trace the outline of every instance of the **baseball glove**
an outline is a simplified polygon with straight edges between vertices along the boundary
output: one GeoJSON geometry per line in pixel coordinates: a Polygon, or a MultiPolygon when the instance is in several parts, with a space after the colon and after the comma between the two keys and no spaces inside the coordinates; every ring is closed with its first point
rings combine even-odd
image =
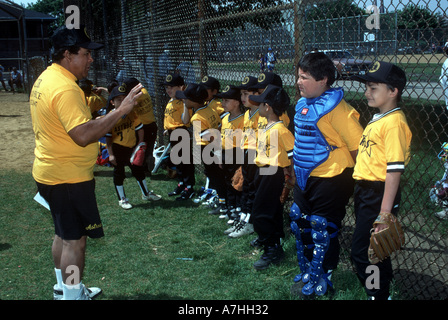
{"type": "Polygon", "coordinates": [[[238,191],[242,191],[243,187],[243,182],[242,167],[240,166],[235,172],[234,176],[232,178],[232,185],[234,189],[238,191]]]}
{"type": "Polygon", "coordinates": [[[144,162],[146,147],[146,143],[144,142],[140,142],[135,148],[131,156],[130,161],[131,165],[142,166],[144,162]]]}
{"type": "Polygon", "coordinates": [[[371,231],[370,243],[368,251],[368,255],[370,263],[375,264],[391,256],[395,252],[399,251],[405,243],[405,237],[400,224],[397,218],[393,214],[381,212],[373,224],[371,231]],[[374,229],[378,224],[384,224],[388,227],[375,233],[374,229]]]}

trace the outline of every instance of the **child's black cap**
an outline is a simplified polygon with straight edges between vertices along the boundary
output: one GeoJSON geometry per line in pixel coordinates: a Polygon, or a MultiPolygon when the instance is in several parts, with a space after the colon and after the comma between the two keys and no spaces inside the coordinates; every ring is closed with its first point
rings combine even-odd
{"type": "Polygon", "coordinates": [[[240,86],[237,87],[241,90],[248,90],[254,86],[258,84],[258,78],[256,77],[250,76],[246,76],[243,80],[240,86]]]}
{"type": "Polygon", "coordinates": [[[187,99],[193,101],[197,103],[204,103],[208,97],[208,93],[206,89],[203,85],[199,84],[191,83],[190,82],[184,91],[176,91],[175,95],[177,99],[187,99]]]}
{"type": "Polygon", "coordinates": [[[390,85],[395,88],[402,92],[405,87],[406,83],[406,75],[404,71],[400,68],[393,64],[386,62],[380,61],[376,61],[370,65],[368,70],[365,75],[355,75],[351,77],[352,80],[359,81],[363,83],[369,82],[378,83],[384,83],[390,85]]]}
{"type": "Polygon", "coordinates": [[[204,76],[201,81],[201,84],[207,89],[215,89],[219,91],[220,87],[220,83],[219,82],[216,78],[207,76],[204,76]]]}
{"type": "Polygon", "coordinates": [[[122,86],[117,86],[113,88],[108,98],[109,102],[118,96],[122,96],[120,95],[126,96],[127,94],[128,93],[125,85],[120,85],[122,86]]]}
{"type": "Polygon", "coordinates": [[[240,90],[238,87],[231,85],[229,85],[225,87],[225,88],[222,92],[215,95],[215,97],[217,97],[223,99],[231,99],[241,101],[241,95],[240,90]]]}
{"type": "Polygon", "coordinates": [[[283,85],[282,80],[279,75],[276,74],[272,72],[264,72],[259,75],[257,83],[250,87],[250,89],[262,89],[266,88],[269,84],[280,87],[283,85]]]}
{"type": "Polygon", "coordinates": [[[185,84],[184,81],[183,77],[178,74],[168,74],[165,78],[164,82],[163,83],[164,86],[181,86],[185,84]]]}
{"type": "Polygon", "coordinates": [[[250,95],[249,98],[252,101],[259,104],[262,103],[266,103],[270,105],[273,109],[282,112],[284,112],[289,105],[290,101],[289,95],[287,93],[283,88],[276,86],[272,85],[268,85],[263,92],[259,95],[250,95]]]}

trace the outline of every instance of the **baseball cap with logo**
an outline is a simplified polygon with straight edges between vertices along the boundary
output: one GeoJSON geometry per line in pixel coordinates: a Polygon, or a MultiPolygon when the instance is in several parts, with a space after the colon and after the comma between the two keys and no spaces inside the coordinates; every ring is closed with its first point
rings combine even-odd
{"type": "Polygon", "coordinates": [[[94,50],[102,48],[105,45],[93,42],[92,42],[85,26],[81,25],[79,29],[74,28],[70,29],[64,25],[58,28],[54,33],[51,38],[55,50],[57,50],[65,47],[78,46],[87,49],[94,50]]]}
{"type": "Polygon", "coordinates": [[[165,86],[182,86],[185,84],[184,81],[183,77],[178,74],[168,74],[165,78],[165,80],[163,84],[165,86]]]}
{"type": "Polygon", "coordinates": [[[240,86],[237,87],[241,90],[247,90],[250,88],[251,88],[258,83],[258,81],[257,77],[250,76],[246,76],[243,80],[240,86]]]}
{"type": "Polygon", "coordinates": [[[273,85],[269,84],[260,95],[250,95],[249,98],[252,101],[259,104],[262,103],[267,103],[273,108],[281,112],[285,111],[288,106],[290,102],[290,98],[286,91],[282,88],[278,86],[273,85]]]}
{"type": "Polygon", "coordinates": [[[202,84],[190,83],[188,85],[184,91],[176,91],[175,95],[177,99],[187,99],[197,103],[204,103],[208,97],[208,93],[206,89],[202,84]]]}
{"type": "Polygon", "coordinates": [[[282,80],[279,75],[276,74],[272,72],[264,72],[259,75],[257,83],[250,87],[250,89],[262,89],[266,88],[269,84],[280,87],[283,85],[282,80]]]}
{"type": "Polygon", "coordinates": [[[238,87],[231,85],[229,85],[225,87],[225,88],[222,92],[215,95],[215,97],[216,97],[224,99],[231,99],[241,101],[241,95],[240,90],[238,87]]]}
{"type": "Polygon", "coordinates": [[[355,75],[350,78],[353,80],[358,81],[364,83],[368,82],[379,83],[384,83],[390,85],[395,88],[401,91],[405,88],[406,82],[406,75],[404,71],[400,68],[393,64],[386,62],[380,61],[376,61],[370,65],[368,70],[365,75],[355,75]]]}
{"type": "Polygon", "coordinates": [[[220,83],[219,82],[216,78],[207,76],[204,76],[201,81],[201,84],[207,88],[208,89],[215,89],[219,91],[220,87],[220,83]]]}
{"type": "Polygon", "coordinates": [[[123,84],[124,85],[117,86],[113,88],[108,98],[109,101],[112,100],[118,96],[122,96],[120,95],[126,96],[127,94],[126,86],[123,84]]]}

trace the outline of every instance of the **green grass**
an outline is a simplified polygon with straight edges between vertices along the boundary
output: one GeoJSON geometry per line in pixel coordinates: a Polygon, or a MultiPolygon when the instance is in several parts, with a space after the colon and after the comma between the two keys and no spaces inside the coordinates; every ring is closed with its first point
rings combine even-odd
{"type": "MultiPolygon", "coordinates": [[[[128,197],[134,206],[133,210],[125,211],[118,206],[113,185],[111,168],[96,167],[97,198],[106,236],[97,240],[88,240],[85,274],[83,282],[89,286],[100,286],[104,292],[99,299],[106,300],[275,300],[292,300],[297,299],[289,293],[294,277],[299,271],[296,260],[295,239],[288,235],[283,245],[287,255],[283,264],[258,272],[252,266],[261,253],[254,250],[248,245],[255,235],[232,239],[222,234],[228,224],[208,214],[208,208],[189,202],[178,202],[164,195],[175,187],[175,181],[167,179],[163,170],[147,180],[151,189],[164,196],[162,201],[149,203],[141,201],[138,185],[128,172],[125,186],[128,197]],[[177,258],[190,258],[193,260],[182,260],[177,258]]],[[[3,170],[0,174],[0,198],[2,205],[0,217],[0,266],[2,274],[0,281],[0,300],[41,300],[52,299],[52,287],[55,282],[51,253],[53,226],[50,212],[33,200],[37,188],[30,173],[3,170]]],[[[335,300],[350,300],[365,299],[365,295],[351,269],[342,267],[334,272],[333,280],[336,286],[335,300]]],[[[202,175],[198,174],[198,187],[202,182],[202,175]]]]}

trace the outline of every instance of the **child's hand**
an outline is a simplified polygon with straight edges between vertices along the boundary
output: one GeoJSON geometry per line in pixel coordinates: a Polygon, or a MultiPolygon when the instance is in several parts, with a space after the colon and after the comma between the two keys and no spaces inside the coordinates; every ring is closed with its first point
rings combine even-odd
{"type": "Polygon", "coordinates": [[[116,159],[114,155],[109,155],[109,162],[114,166],[118,165],[117,164],[116,159]]]}

